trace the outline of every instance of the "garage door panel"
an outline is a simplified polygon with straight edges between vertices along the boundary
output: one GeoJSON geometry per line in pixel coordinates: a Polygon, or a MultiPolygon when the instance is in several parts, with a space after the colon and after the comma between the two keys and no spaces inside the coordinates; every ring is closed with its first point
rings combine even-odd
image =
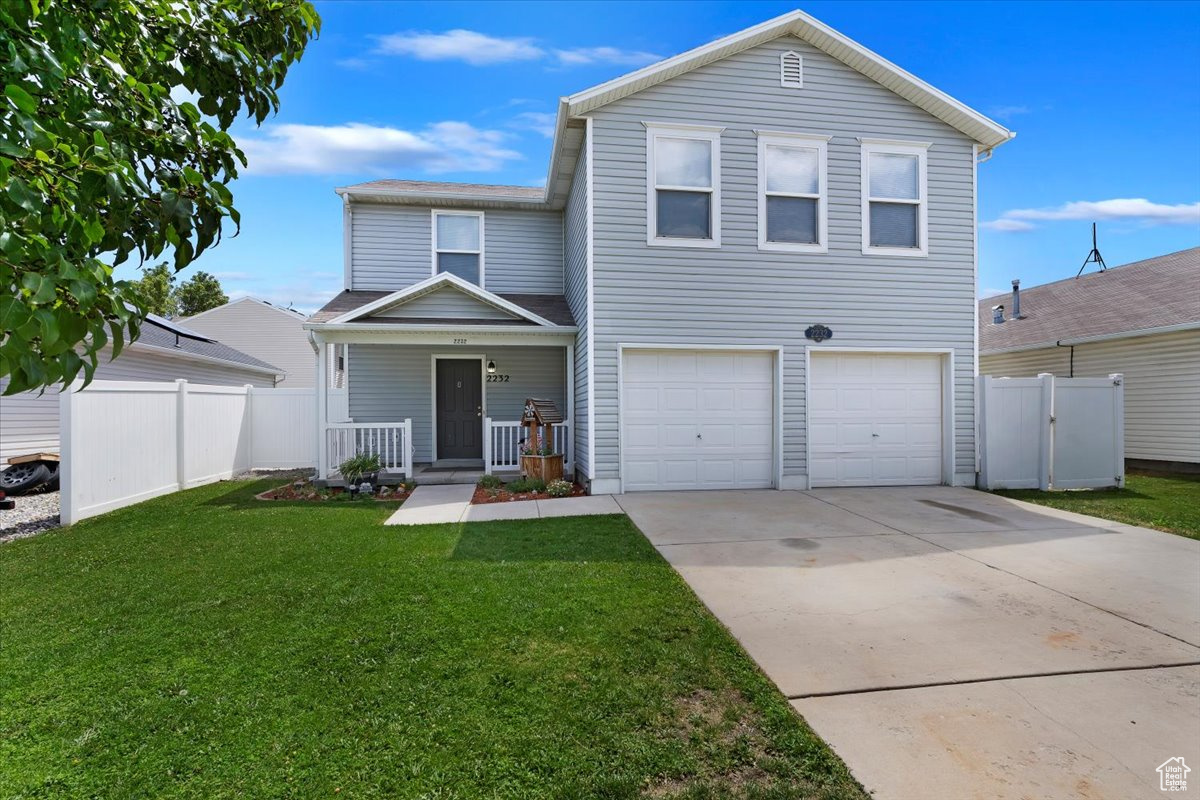
{"type": "Polygon", "coordinates": [[[622,374],[622,447],[626,490],[729,488],[767,488],[774,483],[774,387],[775,381],[774,356],[770,353],[723,351],[664,351],[660,353],[628,352],[622,374]]]}
{"type": "Polygon", "coordinates": [[[942,410],[942,360],[934,354],[814,354],[811,360],[810,383],[810,481],[813,486],[934,484],[941,482],[942,410]]]}

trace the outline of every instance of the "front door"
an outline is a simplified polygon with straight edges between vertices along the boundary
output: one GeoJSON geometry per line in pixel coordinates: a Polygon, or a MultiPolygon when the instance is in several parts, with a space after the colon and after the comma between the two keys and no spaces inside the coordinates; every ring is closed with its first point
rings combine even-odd
{"type": "Polygon", "coordinates": [[[438,359],[436,363],[436,417],[437,437],[435,458],[440,459],[481,459],[483,454],[482,441],[482,380],[480,362],[476,360],[454,359],[438,359]]]}

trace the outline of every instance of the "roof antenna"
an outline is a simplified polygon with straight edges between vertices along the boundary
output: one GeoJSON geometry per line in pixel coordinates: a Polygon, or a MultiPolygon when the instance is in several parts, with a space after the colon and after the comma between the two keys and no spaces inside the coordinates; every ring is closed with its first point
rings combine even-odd
{"type": "Polygon", "coordinates": [[[1097,243],[1096,222],[1092,223],[1093,246],[1091,250],[1077,274],[1076,278],[1078,278],[1089,263],[1098,263],[1101,272],[1105,271],[1107,267],[1097,247],[1097,243]]]}

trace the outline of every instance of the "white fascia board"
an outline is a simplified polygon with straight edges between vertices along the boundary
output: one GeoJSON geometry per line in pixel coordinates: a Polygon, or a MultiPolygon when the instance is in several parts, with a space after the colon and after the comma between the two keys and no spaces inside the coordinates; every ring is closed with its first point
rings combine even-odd
{"type": "Polygon", "coordinates": [[[324,323],[320,323],[322,327],[352,322],[385,308],[393,306],[451,285],[479,301],[544,327],[557,327],[552,322],[509,301],[450,273],[443,272],[365,305],[347,312],[324,323]]]}
{"type": "MultiPolygon", "coordinates": [[[[1004,348],[980,350],[980,357],[1015,353],[1052,348],[1058,346],[1069,346],[1122,339],[1135,338],[1200,329],[1200,321],[1195,321],[1160,327],[1140,329],[1066,339],[1053,339],[1031,344],[1004,348]]],[[[1003,324],[1011,324],[1010,320],[1003,324]]]]}
{"type": "Polygon", "coordinates": [[[414,192],[390,189],[362,189],[351,187],[338,187],[335,192],[351,201],[368,200],[372,198],[398,200],[419,204],[447,201],[458,203],[477,203],[492,206],[537,209],[547,208],[549,204],[547,198],[525,198],[508,195],[482,194],[463,192],[414,192]]]}
{"type": "Polygon", "coordinates": [[[351,324],[333,326],[318,324],[307,324],[317,341],[324,343],[360,343],[405,345],[432,344],[450,347],[464,344],[461,340],[466,340],[472,345],[488,344],[494,346],[504,345],[527,346],[554,345],[569,345],[575,341],[576,331],[574,327],[559,326],[551,329],[528,326],[497,326],[395,325],[379,326],[351,324]]]}

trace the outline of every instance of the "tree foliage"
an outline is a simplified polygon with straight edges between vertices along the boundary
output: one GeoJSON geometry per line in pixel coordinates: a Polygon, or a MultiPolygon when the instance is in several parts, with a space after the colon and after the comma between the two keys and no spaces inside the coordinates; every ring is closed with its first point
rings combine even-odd
{"type": "Polygon", "coordinates": [[[223,305],[229,300],[216,277],[204,271],[199,271],[189,279],[185,281],[176,288],[173,297],[179,316],[189,317],[223,305]]]}
{"type": "Polygon", "coordinates": [[[259,123],[279,108],[278,92],[289,69],[319,30],[319,16],[306,0],[2,0],[0,8],[0,238],[0,376],[10,375],[9,393],[73,380],[80,371],[90,381],[100,348],[110,343],[115,356],[135,336],[146,305],[130,281],[115,280],[114,267],[132,258],[148,261],[169,255],[177,272],[219,240],[226,219],[236,227],[240,220],[228,186],[246,160],[227,131],[242,112],[259,123]]]}
{"type": "Polygon", "coordinates": [[[134,283],[133,288],[139,299],[139,306],[147,313],[169,318],[177,314],[177,304],[174,272],[165,262],[144,270],[143,277],[134,283]]]}

